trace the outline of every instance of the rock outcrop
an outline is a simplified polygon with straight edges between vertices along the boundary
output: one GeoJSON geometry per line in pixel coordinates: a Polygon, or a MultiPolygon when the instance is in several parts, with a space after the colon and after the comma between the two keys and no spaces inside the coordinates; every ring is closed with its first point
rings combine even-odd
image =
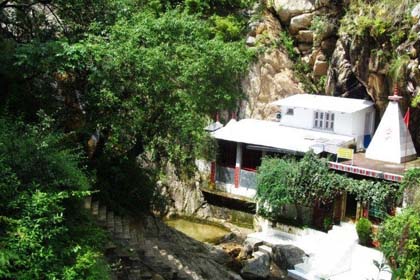
{"type": "Polygon", "coordinates": [[[303,263],[304,259],[303,259],[306,255],[304,251],[299,248],[292,245],[277,245],[272,247],[273,260],[277,266],[283,269],[293,269],[295,265],[299,263],[303,263]]]}
{"type": "Polygon", "coordinates": [[[270,256],[267,254],[260,252],[254,252],[254,257],[245,261],[243,267],[241,271],[241,276],[245,279],[264,279],[268,277],[270,273],[270,256]]]}
{"type": "MultiPolygon", "coordinates": [[[[260,55],[256,62],[251,65],[247,74],[242,83],[243,90],[247,97],[241,104],[239,112],[239,117],[244,118],[269,119],[273,117],[277,109],[275,106],[271,106],[270,103],[278,99],[294,94],[303,92],[302,88],[293,71],[293,64],[287,53],[284,49],[275,47],[276,42],[278,41],[282,26],[274,14],[266,10],[259,21],[250,23],[250,30],[247,41],[251,42],[255,40],[256,44],[267,49],[264,53],[260,55]]],[[[307,41],[311,35],[306,34],[301,34],[307,41]]]]}
{"type": "Polygon", "coordinates": [[[245,118],[268,119],[272,118],[277,109],[275,106],[270,105],[271,102],[291,95],[303,92],[298,82],[292,69],[292,63],[285,52],[278,49],[274,49],[266,52],[259,58],[257,62],[251,65],[249,73],[243,82],[243,89],[248,98],[242,104],[240,114],[240,118],[245,118]]]}

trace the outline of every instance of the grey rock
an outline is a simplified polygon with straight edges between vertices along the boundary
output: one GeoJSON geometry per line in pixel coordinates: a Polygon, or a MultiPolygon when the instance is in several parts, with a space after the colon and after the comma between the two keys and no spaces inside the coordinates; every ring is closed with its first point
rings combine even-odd
{"type": "Polygon", "coordinates": [[[258,248],[258,246],[263,244],[263,242],[261,240],[249,237],[250,238],[247,238],[244,242],[244,247],[246,247],[247,246],[252,248],[252,251],[256,251],[258,248]]]}
{"type": "Polygon", "coordinates": [[[212,248],[209,253],[210,257],[217,263],[225,265],[232,261],[232,260],[228,253],[227,253],[223,250],[219,248],[212,248]]]}
{"type": "Polygon", "coordinates": [[[262,279],[267,278],[270,272],[270,257],[266,254],[261,252],[258,252],[254,253],[254,258],[244,261],[244,265],[241,271],[241,274],[244,279],[262,279]]]}
{"type": "Polygon", "coordinates": [[[272,247],[273,260],[276,265],[282,269],[293,269],[296,264],[301,263],[304,261],[303,259],[306,255],[304,251],[301,249],[295,246],[291,245],[276,245],[272,247]]]}

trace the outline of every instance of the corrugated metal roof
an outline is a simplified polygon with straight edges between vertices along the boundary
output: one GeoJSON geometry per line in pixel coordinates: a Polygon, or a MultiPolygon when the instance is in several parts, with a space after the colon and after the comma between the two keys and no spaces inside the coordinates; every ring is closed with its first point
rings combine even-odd
{"type": "Polygon", "coordinates": [[[304,153],[312,149],[319,152],[326,151],[334,154],[336,148],[354,142],[353,137],[334,134],[330,133],[283,126],[278,122],[249,119],[244,119],[239,121],[232,120],[224,127],[212,133],[212,136],[217,139],[243,143],[254,145],[277,148],[278,149],[304,153]]]}
{"type": "Polygon", "coordinates": [[[369,107],[374,105],[374,103],[370,101],[366,100],[349,98],[337,97],[323,95],[307,94],[298,94],[270,103],[274,105],[290,107],[295,107],[306,108],[323,111],[331,111],[338,112],[351,113],[362,110],[369,107]]]}

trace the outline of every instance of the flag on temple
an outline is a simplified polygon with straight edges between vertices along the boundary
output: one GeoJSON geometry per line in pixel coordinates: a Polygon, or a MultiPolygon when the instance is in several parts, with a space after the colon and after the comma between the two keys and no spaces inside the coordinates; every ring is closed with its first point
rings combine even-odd
{"type": "Polygon", "coordinates": [[[408,129],[410,117],[410,108],[408,108],[403,120],[404,120],[404,122],[408,129]]]}

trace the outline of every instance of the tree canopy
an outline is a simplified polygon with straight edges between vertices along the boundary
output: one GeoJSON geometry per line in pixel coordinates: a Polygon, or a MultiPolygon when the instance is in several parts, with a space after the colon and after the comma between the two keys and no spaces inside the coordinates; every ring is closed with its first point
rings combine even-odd
{"type": "Polygon", "coordinates": [[[70,279],[106,279],[106,267],[101,262],[101,246],[102,234],[76,207],[80,197],[90,189],[98,190],[101,201],[117,213],[124,211],[149,211],[155,198],[155,175],[169,162],[175,165],[179,174],[191,174],[194,168],[193,158],[208,149],[209,140],[203,130],[210,119],[218,110],[234,110],[242,97],[240,81],[253,55],[239,35],[245,31],[247,1],[237,0],[215,1],[211,0],[159,1],[127,0],[0,0],[0,166],[0,278],[21,279],[35,278],[70,279]]]}

